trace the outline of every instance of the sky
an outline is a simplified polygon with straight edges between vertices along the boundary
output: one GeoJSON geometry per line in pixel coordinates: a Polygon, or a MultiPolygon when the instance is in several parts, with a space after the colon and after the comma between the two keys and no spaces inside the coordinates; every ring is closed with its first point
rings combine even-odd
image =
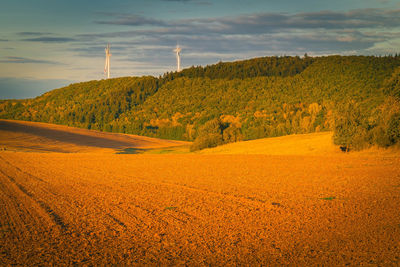
{"type": "Polygon", "coordinates": [[[111,77],[152,75],[157,76],[176,69],[176,59],[173,50],[178,43],[181,48],[181,67],[215,64],[220,61],[231,61],[265,56],[302,55],[316,56],[336,54],[345,55],[384,55],[400,53],[400,0],[394,0],[225,0],[28,0],[1,0],[0,21],[0,99],[35,97],[47,91],[77,82],[104,79],[105,49],[108,42],[111,47],[111,77]]]}

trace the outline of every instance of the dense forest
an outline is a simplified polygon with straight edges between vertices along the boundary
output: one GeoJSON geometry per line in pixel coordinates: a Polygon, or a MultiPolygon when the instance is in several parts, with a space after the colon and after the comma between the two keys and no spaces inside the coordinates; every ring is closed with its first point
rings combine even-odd
{"type": "Polygon", "coordinates": [[[192,149],[195,150],[230,142],[291,134],[330,130],[334,131],[334,142],[346,149],[360,149],[373,145],[377,145],[386,147],[400,143],[400,56],[343,56],[305,57],[266,57],[234,62],[224,62],[204,67],[193,67],[177,72],[167,73],[160,77],[128,77],[79,83],[51,91],[33,99],[0,101],[0,118],[47,122],[97,130],[135,134],[164,138],[194,141],[192,149]]]}

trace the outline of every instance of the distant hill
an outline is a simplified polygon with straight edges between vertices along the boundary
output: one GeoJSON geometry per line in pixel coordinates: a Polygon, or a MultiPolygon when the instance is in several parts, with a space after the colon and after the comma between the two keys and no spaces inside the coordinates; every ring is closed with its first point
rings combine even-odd
{"type": "Polygon", "coordinates": [[[191,67],[180,72],[167,73],[161,77],[129,77],[79,83],[51,91],[34,99],[7,101],[0,101],[0,118],[46,122],[104,131],[127,133],[170,139],[194,141],[195,150],[228,142],[303,133],[333,130],[335,142],[346,147],[360,148],[369,144],[376,143],[387,146],[397,143],[397,126],[395,122],[398,111],[400,64],[400,57],[396,55],[383,57],[367,56],[287,57],[266,57],[234,62],[221,63],[204,67],[191,67]],[[391,114],[383,118],[378,111],[384,109],[391,114]],[[353,118],[349,115],[359,114],[359,118],[353,118]],[[350,128],[359,129],[352,132],[350,128]]]}

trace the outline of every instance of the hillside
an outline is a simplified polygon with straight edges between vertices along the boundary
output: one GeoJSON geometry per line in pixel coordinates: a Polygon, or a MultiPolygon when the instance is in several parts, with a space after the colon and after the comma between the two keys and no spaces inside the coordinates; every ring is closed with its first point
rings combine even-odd
{"type": "Polygon", "coordinates": [[[199,152],[202,154],[253,154],[276,155],[332,155],[340,153],[340,149],[332,143],[332,132],[318,132],[320,133],[303,134],[283,136],[281,137],[266,138],[254,140],[244,141],[222,145],[214,148],[205,149],[199,152]]]}
{"type": "Polygon", "coordinates": [[[384,146],[395,144],[400,138],[399,126],[395,122],[400,114],[398,99],[400,68],[400,57],[348,56],[329,56],[327,57],[267,57],[235,62],[220,63],[211,66],[190,68],[178,73],[167,73],[162,77],[129,77],[79,83],[51,91],[34,99],[7,101],[0,101],[0,118],[46,122],[102,131],[135,134],[160,138],[191,141],[196,140],[196,149],[234,141],[334,130],[334,139],[336,144],[356,148],[375,143],[384,146]],[[200,136],[211,129],[205,126],[207,122],[216,125],[215,136],[200,136]],[[380,115],[382,109],[386,109],[386,118],[380,115]],[[350,128],[360,128],[356,132],[346,131],[350,128]],[[350,117],[358,112],[359,118],[350,117]]]}
{"type": "Polygon", "coordinates": [[[44,123],[4,120],[0,120],[0,150],[10,151],[31,152],[49,152],[72,153],[124,153],[128,151],[131,153],[154,149],[162,149],[186,146],[190,143],[179,141],[173,141],[132,135],[108,133],[44,123]]]}

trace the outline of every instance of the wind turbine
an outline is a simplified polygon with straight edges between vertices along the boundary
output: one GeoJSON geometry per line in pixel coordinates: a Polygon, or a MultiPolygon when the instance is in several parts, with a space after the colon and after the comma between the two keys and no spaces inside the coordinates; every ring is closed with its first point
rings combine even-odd
{"type": "Polygon", "coordinates": [[[107,46],[105,49],[106,56],[104,72],[107,73],[107,79],[111,78],[110,77],[110,57],[112,54],[110,52],[110,46],[108,43],[107,46]]]}
{"type": "Polygon", "coordinates": [[[178,44],[176,47],[176,49],[172,50],[176,53],[177,67],[177,72],[180,72],[181,71],[180,66],[180,55],[181,49],[178,44]]]}

